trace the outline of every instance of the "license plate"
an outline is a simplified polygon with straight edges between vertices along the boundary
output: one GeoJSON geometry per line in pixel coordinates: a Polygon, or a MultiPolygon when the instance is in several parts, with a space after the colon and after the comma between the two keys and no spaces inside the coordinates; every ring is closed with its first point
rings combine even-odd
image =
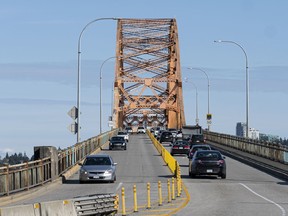
{"type": "Polygon", "coordinates": [[[94,179],[99,179],[99,176],[93,176],[94,179]]]}
{"type": "Polygon", "coordinates": [[[179,147],[179,149],[183,149],[183,147],[179,147]]]}
{"type": "Polygon", "coordinates": [[[207,173],[212,173],[214,171],[211,169],[207,169],[207,173]]]}

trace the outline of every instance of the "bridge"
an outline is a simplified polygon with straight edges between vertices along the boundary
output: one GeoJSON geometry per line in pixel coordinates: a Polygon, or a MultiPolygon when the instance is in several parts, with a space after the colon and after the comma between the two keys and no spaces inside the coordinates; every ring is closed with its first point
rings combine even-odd
{"type": "Polygon", "coordinates": [[[160,126],[179,129],[185,126],[185,117],[183,107],[182,84],[177,26],[175,19],[118,19],[115,77],[114,84],[114,105],[113,114],[114,128],[82,142],[78,142],[65,150],[59,151],[53,146],[35,146],[35,160],[24,164],[0,167],[0,215],[80,215],[86,215],[80,211],[83,207],[83,200],[93,201],[94,208],[96,200],[113,200],[113,205],[119,205],[118,215],[220,215],[287,215],[288,209],[287,197],[288,191],[287,183],[288,171],[287,167],[288,159],[288,152],[287,147],[277,144],[258,141],[210,131],[204,131],[208,143],[215,148],[221,150],[226,157],[227,165],[227,179],[221,179],[205,177],[191,179],[188,174],[188,159],[184,156],[173,156],[169,155],[170,145],[162,145],[153,139],[148,130],[146,134],[131,134],[127,151],[109,151],[107,144],[109,138],[117,134],[118,130],[127,126],[141,125],[150,126],[160,126]],[[117,181],[113,184],[79,184],[78,180],[79,170],[78,162],[82,161],[86,156],[93,153],[109,153],[117,163],[117,181]],[[175,179],[175,200],[169,200],[168,179],[170,184],[175,179]],[[138,209],[135,212],[134,187],[137,187],[138,209]],[[148,183],[151,197],[151,208],[147,201],[148,183]],[[162,189],[163,201],[159,197],[159,188],[162,189]],[[107,194],[111,197],[99,197],[107,194]],[[115,204],[115,200],[119,200],[119,204],[115,204]],[[126,196],[122,199],[123,191],[126,196]]]}

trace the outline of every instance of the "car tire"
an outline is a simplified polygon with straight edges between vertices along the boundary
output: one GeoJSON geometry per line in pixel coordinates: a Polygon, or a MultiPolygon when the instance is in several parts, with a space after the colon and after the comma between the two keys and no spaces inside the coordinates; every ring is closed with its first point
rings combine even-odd
{"type": "Polygon", "coordinates": [[[222,173],[221,176],[222,179],[226,179],[226,174],[222,173]]]}
{"type": "Polygon", "coordinates": [[[79,179],[79,183],[82,184],[85,182],[80,180],[79,179]]]}

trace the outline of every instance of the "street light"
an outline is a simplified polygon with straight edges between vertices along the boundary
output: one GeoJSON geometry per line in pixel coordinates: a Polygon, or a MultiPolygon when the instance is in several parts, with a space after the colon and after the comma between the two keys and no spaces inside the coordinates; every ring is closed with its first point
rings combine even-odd
{"type": "Polygon", "coordinates": [[[78,73],[77,80],[77,143],[80,142],[80,112],[80,81],[81,77],[80,64],[81,46],[81,40],[83,33],[88,26],[93,23],[102,20],[117,20],[120,18],[100,18],[93,20],[89,22],[89,23],[85,25],[81,32],[79,36],[78,43],[78,60],[77,75],[78,73]]]}
{"type": "MultiPolygon", "coordinates": [[[[190,83],[195,87],[196,91],[196,119],[195,120],[197,126],[199,124],[198,111],[198,92],[197,87],[191,80],[189,83],[190,83]]],[[[188,83],[188,82],[188,78],[183,79],[188,83]]]]}
{"type": "Polygon", "coordinates": [[[100,72],[100,92],[99,90],[100,94],[100,113],[99,111],[100,117],[99,115],[100,121],[100,134],[102,134],[102,68],[105,63],[109,60],[113,58],[116,58],[116,56],[112,56],[114,57],[110,57],[103,61],[102,65],[101,63],[100,72]]]}
{"type": "Polygon", "coordinates": [[[249,128],[249,82],[248,65],[248,60],[247,55],[243,47],[239,44],[233,41],[219,40],[215,41],[213,42],[219,43],[223,42],[226,43],[230,43],[234,44],[240,48],[243,52],[245,56],[246,62],[246,138],[250,137],[248,136],[249,128]]]}
{"type": "Polygon", "coordinates": [[[210,82],[208,74],[202,69],[200,68],[192,68],[188,67],[187,69],[194,70],[198,70],[203,72],[206,76],[208,84],[208,106],[207,117],[207,121],[208,131],[210,131],[211,119],[210,117],[208,120],[208,115],[211,116],[210,111],[210,82]]]}

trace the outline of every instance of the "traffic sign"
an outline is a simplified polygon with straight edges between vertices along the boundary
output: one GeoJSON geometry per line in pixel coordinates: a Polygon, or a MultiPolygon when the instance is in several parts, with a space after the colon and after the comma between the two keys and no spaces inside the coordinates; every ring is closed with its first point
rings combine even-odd
{"type": "Polygon", "coordinates": [[[77,123],[73,122],[75,123],[73,123],[68,126],[68,131],[69,129],[72,133],[76,134],[77,132],[78,127],[77,129],[77,123]]]}
{"type": "Polygon", "coordinates": [[[74,105],[68,113],[69,116],[74,120],[76,120],[78,117],[78,110],[74,105]]]}

